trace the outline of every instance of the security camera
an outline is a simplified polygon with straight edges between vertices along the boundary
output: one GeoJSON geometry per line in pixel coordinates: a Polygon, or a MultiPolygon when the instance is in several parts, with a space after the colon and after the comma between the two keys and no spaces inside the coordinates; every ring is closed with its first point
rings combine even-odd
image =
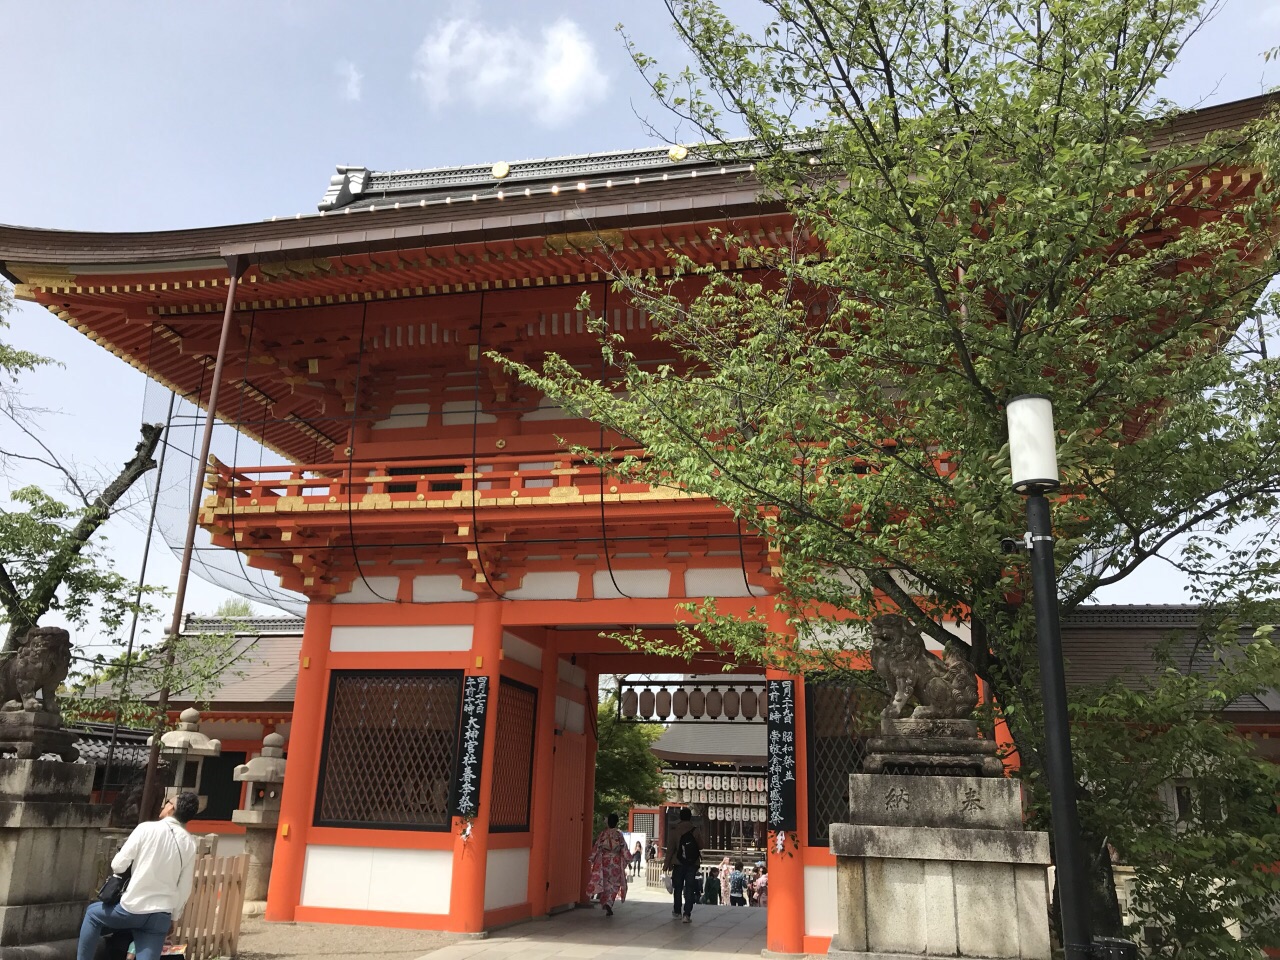
{"type": "Polygon", "coordinates": [[[1000,545],[1001,553],[1005,555],[1011,555],[1019,553],[1021,544],[1018,540],[1012,537],[1003,537],[1000,541],[1000,545]]]}

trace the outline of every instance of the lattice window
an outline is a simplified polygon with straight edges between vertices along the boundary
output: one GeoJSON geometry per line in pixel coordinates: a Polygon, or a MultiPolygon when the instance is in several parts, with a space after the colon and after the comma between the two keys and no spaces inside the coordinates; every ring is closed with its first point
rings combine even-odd
{"type": "Polygon", "coordinates": [[[808,777],[808,844],[812,846],[828,846],[830,823],[847,822],[849,813],[849,774],[861,771],[867,740],[875,733],[876,713],[883,701],[883,696],[856,678],[837,674],[829,677],[810,675],[805,682],[808,777]]]}
{"type": "Polygon", "coordinates": [[[497,709],[497,725],[495,737],[494,774],[491,790],[490,830],[500,832],[525,831],[529,829],[531,788],[536,718],[537,693],[534,689],[503,677],[500,684],[497,709]]]}
{"type": "Polygon", "coordinates": [[[318,825],[433,830],[450,828],[449,799],[455,767],[462,684],[461,671],[335,671],[332,675],[314,822],[318,825]]]}
{"type": "Polygon", "coordinates": [[[632,812],[631,817],[631,832],[642,833],[650,840],[656,840],[657,813],[647,812],[642,813],[632,812]]]}

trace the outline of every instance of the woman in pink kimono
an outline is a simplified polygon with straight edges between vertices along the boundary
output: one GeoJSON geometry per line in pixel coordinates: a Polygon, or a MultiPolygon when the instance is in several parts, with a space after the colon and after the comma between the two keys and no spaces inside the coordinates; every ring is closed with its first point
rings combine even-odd
{"type": "Polygon", "coordinates": [[[730,904],[730,891],[729,876],[733,868],[727,853],[722,859],[718,866],[719,871],[718,875],[721,888],[721,898],[719,902],[722,904],[730,904]]]}
{"type": "Polygon", "coordinates": [[[598,897],[607,916],[613,916],[612,903],[616,900],[625,900],[627,888],[627,867],[630,861],[630,855],[625,838],[617,827],[618,814],[609,814],[607,826],[596,839],[589,855],[590,875],[587,892],[589,899],[598,897]]]}

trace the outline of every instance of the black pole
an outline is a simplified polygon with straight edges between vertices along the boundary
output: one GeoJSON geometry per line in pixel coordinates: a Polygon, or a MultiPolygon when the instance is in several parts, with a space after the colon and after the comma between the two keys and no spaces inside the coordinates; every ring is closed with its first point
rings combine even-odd
{"type": "Polygon", "coordinates": [[[1056,576],[1049,502],[1041,492],[1032,492],[1027,497],[1027,516],[1031,539],[1031,562],[1045,730],[1044,761],[1049,784],[1058,895],[1066,960],[1088,960],[1091,953],[1091,942],[1074,773],[1068,722],[1067,702],[1058,611],[1056,576]]]}

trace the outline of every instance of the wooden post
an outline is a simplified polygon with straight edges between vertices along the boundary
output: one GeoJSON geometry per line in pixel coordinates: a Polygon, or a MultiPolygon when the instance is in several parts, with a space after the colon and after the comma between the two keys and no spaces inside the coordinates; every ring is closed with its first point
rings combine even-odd
{"type": "Polygon", "coordinates": [[[497,599],[480,599],[476,604],[472,643],[473,663],[466,671],[467,676],[488,676],[489,693],[479,787],[478,812],[472,821],[469,835],[463,839],[464,825],[460,818],[453,818],[453,830],[455,835],[450,917],[454,932],[477,933],[484,931],[485,894],[491,801],[501,665],[503,602],[497,599]]]}
{"type": "Polygon", "coordinates": [[[579,892],[579,903],[589,902],[586,893],[591,871],[586,857],[594,841],[593,827],[594,823],[595,772],[598,743],[597,716],[598,712],[598,673],[594,671],[590,658],[579,656],[580,665],[586,672],[586,697],[584,721],[584,728],[587,735],[584,768],[584,828],[582,868],[579,892]]]}
{"type": "Polygon", "coordinates": [[[300,901],[308,832],[313,819],[327,696],[327,661],[330,641],[332,606],[313,602],[308,605],[304,629],[284,785],[265,916],[269,921],[292,921],[300,901]]]}
{"type": "Polygon", "coordinates": [[[551,631],[547,631],[542,653],[541,688],[539,692],[535,748],[528,898],[533,918],[548,913],[548,895],[550,879],[550,856],[552,840],[552,815],[554,756],[556,747],[555,726],[556,704],[559,678],[557,646],[551,631]]]}
{"type": "MultiPolygon", "coordinates": [[[[766,680],[795,679],[797,692],[795,704],[796,815],[797,819],[796,844],[787,836],[784,851],[779,853],[771,836],[767,858],[769,875],[768,890],[766,945],[768,951],[780,954],[800,954],[804,952],[805,918],[805,897],[803,860],[801,848],[807,833],[807,766],[805,752],[806,738],[802,677],[773,669],[766,669],[766,680]]],[[[796,632],[781,613],[775,610],[769,617],[769,626],[772,631],[795,642],[796,632]]]]}

